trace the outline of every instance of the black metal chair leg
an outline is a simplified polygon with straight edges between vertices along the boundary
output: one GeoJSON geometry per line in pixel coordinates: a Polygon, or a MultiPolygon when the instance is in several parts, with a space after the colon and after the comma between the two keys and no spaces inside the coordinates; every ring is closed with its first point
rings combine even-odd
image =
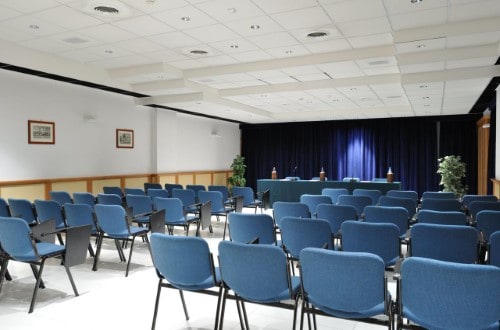
{"type": "Polygon", "coordinates": [[[88,248],[89,253],[91,257],[94,257],[95,255],[94,251],[92,247],[91,243],[89,243],[88,248]]]}
{"type": "Polygon", "coordinates": [[[184,297],[183,292],[182,290],[179,290],[180,297],[182,302],[183,308],[185,315],[186,321],[189,320],[189,314],[188,316],[187,306],[186,306],[184,297]]]}
{"type": "Polygon", "coordinates": [[[9,260],[7,256],[4,256],[2,262],[0,270],[0,293],[3,285],[4,278],[10,281],[11,279],[10,274],[8,274],[7,266],[9,260]]]}
{"type": "Polygon", "coordinates": [[[64,269],[65,267],[66,272],[71,284],[72,288],[74,292],[75,296],[79,296],[79,294],[75,284],[70,270],[69,267],[66,266],[66,264],[64,264],[64,269]]]}
{"type": "Polygon", "coordinates": [[[29,313],[32,313],[34,309],[34,306],[38,290],[39,287],[41,283],[42,275],[43,270],[45,261],[47,259],[42,259],[38,272],[38,274],[36,284],[33,293],[32,298],[29,309],[29,313]]]}
{"type": "Polygon", "coordinates": [[[247,315],[245,306],[244,301],[240,300],[242,301],[240,301],[243,314],[245,325],[246,329],[248,330],[249,328],[248,318],[247,315]]]}
{"type": "Polygon", "coordinates": [[[214,330],[218,330],[220,318],[220,312],[222,296],[222,291],[223,289],[221,285],[219,288],[219,293],[217,302],[216,317],[215,316],[214,330]]]}
{"type": "MultiPolygon", "coordinates": [[[[36,278],[37,280],[40,275],[39,276],[39,271],[34,264],[30,264],[30,266],[31,268],[35,278],[36,278]]],[[[42,289],[46,288],[45,287],[43,280],[41,280],[40,283],[40,288],[42,289]]]]}
{"type": "Polygon", "coordinates": [[[98,259],[99,259],[100,253],[102,246],[103,235],[101,232],[97,240],[97,247],[92,269],[93,271],[97,271],[98,259]]]}
{"type": "Polygon", "coordinates": [[[131,262],[131,258],[133,250],[135,238],[134,240],[135,237],[133,237],[131,243],[129,255],[129,259],[128,260],[126,270],[126,275],[125,275],[127,278],[129,271],[129,267],[131,262]]]}
{"type": "Polygon", "coordinates": [[[219,320],[219,329],[223,329],[223,324],[224,318],[225,308],[227,297],[227,291],[229,291],[225,288],[222,288],[222,302],[219,320]]]}

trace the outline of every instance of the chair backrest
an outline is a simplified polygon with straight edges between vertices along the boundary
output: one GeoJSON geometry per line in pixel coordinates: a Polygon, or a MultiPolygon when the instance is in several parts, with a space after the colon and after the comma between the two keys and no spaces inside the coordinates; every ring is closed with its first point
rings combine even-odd
{"type": "Polygon", "coordinates": [[[31,231],[25,219],[14,217],[0,217],[0,244],[3,250],[10,255],[13,259],[21,261],[33,261],[38,259],[34,249],[32,241],[30,237],[31,231]]]}
{"type": "Polygon", "coordinates": [[[422,195],[422,201],[428,198],[437,199],[456,199],[456,197],[455,193],[451,192],[433,191],[424,191],[422,195]]]}
{"type": "Polygon", "coordinates": [[[95,205],[96,201],[96,199],[94,195],[88,192],[76,192],[74,193],[73,194],[73,199],[75,204],[86,204],[92,207],[95,205]]]}
{"type": "Polygon", "coordinates": [[[346,205],[322,204],[318,204],[316,211],[318,219],[326,220],[330,223],[331,231],[334,235],[339,233],[342,222],[349,220],[357,220],[357,216],[356,209],[352,206],[346,205]]]}
{"type": "Polygon", "coordinates": [[[333,249],[332,238],[332,234],[329,222],[325,220],[317,219],[289,217],[288,216],[281,219],[281,236],[283,245],[286,251],[294,258],[298,258],[303,248],[308,247],[315,247],[333,249]]]}
{"type": "Polygon", "coordinates": [[[147,195],[152,199],[156,198],[154,197],[159,197],[168,198],[169,196],[169,194],[167,190],[160,188],[159,189],[153,188],[149,188],[147,191],[147,195]]]}
{"type": "MultiPolygon", "coordinates": [[[[485,329],[497,322],[500,314],[500,305],[497,300],[500,295],[500,268],[487,265],[471,265],[446,262],[423,258],[412,257],[406,259],[401,266],[400,299],[403,317],[407,318],[425,328],[466,330],[471,329],[485,329]]],[[[497,323],[495,328],[499,328],[497,323]]]]}
{"type": "Polygon", "coordinates": [[[121,188],[122,187],[114,186],[104,186],[103,189],[103,193],[106,194],[115,194],[121,197],[123,196],[123,192],[121,188]]]}
{"type": "Polygon", "coordinates": [[[191,205],[196,204],[196,194],[194,190],[190,189],[184,189],[174,188],[171,193],[171,197],[180,199],[184,208],[186,208],[191,205]]]}
{"type": "Polygon", "coordinates": [[[190,189],[194,190],[196,194],[200,191],[206,191],[206,187],[204,185],[194,184],[188,184],[187,186],[186,184],[186,189],[190,189]]]}
{"type": "Polygon", "coordinates": [[[227,187],[228,186],[220,185],[209,185],[208,187],[208,191],[218,191],[222,193],[223,197],[223,201],[225,202],[228,200],[229,196],[229,191],[227,187]]]}
{"type": "Polygon", "coordinates": [[[274,245],[252,244],[245,244],[228,241],[221,241],[218,246],[219,258],[219,265],[223,282],[236,294],[244,299],[256,302],[274,302],[291,298],[291,294],[284,296],[283,292],[290,292],[288,267],[285,254],[282,249],[274,245]]]}
{"type": "Polygon", "coordinates": [[[352,196],[366,196],[370,197],[371,201],[371,205],[376,205],[379,203],[379,199],[382,195],[382,193],[380,190],[370,189],[354,189],[352,194],[354,195],[352,196]]]}
{"type": "Polygon", "coordinates": [[[446,211],[455,211],[459,212],[462,210],[462,206],[459,200],[455,199],[445,199],[431,198],[427,198],[421,201],[421,210],[425,210],[446,211]]]}
{"type": "Polygon", "coordinates": [[[28,224],[32,224],[37,222],[36,212],[33,204],[29,200],[25,199],[21,199],[9,198],[8,202],[10,209],[11,216],[24,219],[28,224]]]}
{"type": "Polygon", "coordinates": [[[484,240],[489,241],[490,236],[495,232],[500,230],[500,211],[485,210],[479,212],[476,216],[476,227],[478,231],[483,235],[484,240]]]}
{"type": "Polygon", "coordinates": [[[488,253],[489,257],[488,256],[489,262],[490,264],[496,266],[496,267],[500,267],[500,231],[497,231],[490,236],[488,253]]]}
{"type": "Polygon", "coordinates": [[[38,218],[39,222],[42,223],[52,219],[55,220],[55,224],[56,228],[60,228],[65,227],[65,222],[62,207],[57,201],[51,200],[40,200],[36,199],[34,203],[38,218]]]}
{"type": "Polygon", "coordinates": [[[114,194],[98,194],[97,196],[97,200],[98,204],[111,205],[122,205],[122,197],[121,199],[120,195],[114,194]]]}
{"type": "Polygon", "coordinates": [[[248,243],[258,237],[258,244],[276,244],[275,230],[273,220],[271,216],[267,214],[236,213],[228,213],[228,220],[230,240],[241,243],[248,243]]]}
{"type": "Polygon", "coordinates": [[[500,202],[488,201],[473,201],[469,203],[469,212],[473,220],[475,220],[477,215],[480,211],[487,210],[491,210],[500,211],[500,202]]]}
{"type": "Polygon", "coordinates": [[[460,226],[416,223],[411,229],[410,250],[411,256],[421,257],[453,262],[464,263],[475,263],[478,258],[478,235],[475,228],[467,226],[460,226]]]}
{"type": "Polygon", "coordinates": [[[153,211],[153,203],[150,197],[145,195],[135,195],[131,194],[133,195],[126,195],[126,200],[127,206],[131,208],[132,209],[132,213],[134,216],[138,214],[148,213],[153,211]]]}
{"type": "Polygon", "coordinates": [[[317,212],[316,211],[317,205],[322,204],[332,204],[332,201],[330,197],[325,195],[301,194],[300,198],[300,202],[307,205],[312,216],[313,215],[317,212]]]}
{"type": "Polygon", "coordinates": [[[128,195],[139,195],[143,196],[145,195],[145,191],[143,189],[139,188],[124,188],[124,192],[125,196],[128,195]]]}
{"type": "Polygon", "coordinates": [[[153,183],[145,182],[144,185],[144,190],[147,195],[148,190],[151,189],[163,189],[163,186],[159,183],[153,183]]]}
{"type": "Polygon", "coordinates": [[[164,185],[165,189],[166,190],[167,190],[169,194],[169,197],[172,197],[172,190],[175,189],[181,189],[185,188],[180,184],[177,184],[167,183],[164,185]]]}
{"type": "Polygon", "coordinates": [[[303,218],[310,218],[311,216],[309,209],[307,205],[299,202],[284,202],[278,201],[273,203],[273,215],[276,226],[279,227],[281,226],[281,221],[283,217],[288,216],[303,218]]]}
{"type": "Polygon", "coordinates": [[[350,194],[348,189],[344,188],[323,188],[321,192],[322,195],[329,196],[331,199],[333,204],[336,204],[338,201],[338,196],[343,195],[348,195],[350,194]]]}
{"type": "Polygon", "coordinates": [[[333,251],[316,248],[306,248],[300,253],[301,277],[304,292],[310,300],[315,302],[319,306],[325,307],[329,310],[340,311],[347,313],[363,313],[385,303],[385,269],[383,260],[379,256],[369,253],[357,252],[333,251]]]}
{"type": "Polygon", "coordinates": [[[188,290],[202,290],[214,286],[215,284],[213,260],[207,243],[203,238],[197,237],[167,235],[159,233],[153,233],[151,236],[151,252],[154,266],[159,274],[175,287],[188,290]]]}
{"type": "Polygon", "coordinates": [[[125,210],[122,206],[116,205],[96,204],[94,208],[98,227],[106,233],[110,235],[123,235],[129,233],[125,210]]]}
{"type": "Polygon", "coordinates": [[[74,227],[88,225],[92,225],[92,233],[95,233],[96,228],[95,221],[94,210],[90,205],[86,204],[65,204],[64,207],[66,218],[67,225],[70,227],[74,227]]]}
{"type": "Polygon", "coordinates": [[[61,206],[67,203],[72,203],[73,201],[70,194],[68,192],[64,191],[50,191],[49,193],[50,199],[58,202],[61,206]]]}
{"type": "Polygon", "coordinates": [[[413,218],[416,212],[417,206],[417,201],[411,198],[401,197],[395,197],[389,196],[385,195],[387,196],[381,196],[379,200],[379,206],[398,207],[403,207],[407,210],[409,219],[413,218]]]}
{"type": "Polygon", "coordinates": [[[218,191],[199,191],[198,194],[198,201],[201,203],[205,203],[209,201],[211,202],[211,212],[217,213],[218,212],[224,212],[225,210],[224,202],[222,193],[218,191]]]}
{"type": "Polygon", "coordinates": [[[184,212],[184,208],[180,199],[176,198],[168,198],[156,197],[154,200],[154,210],[160,210],[165,209],[165,220],[166,224],[177,222],[181,222],[186,220],[184,212]]]}
{"type": "Polygon", "coordinates": [[[474,201],[480,201],[497,202],[498,200],[498,198],[494,195],[464,195],[462,199],[462,203],[464,207],[468,208],[470,203],[474,201]]]}
{"type": "Polygon", "coordinates": [[[405,208],[401,207],[372,206],[366,206],[364,213],[365,214],[364,221],[370,223],[392,223],[396,225],[399,229],[400,237],[405,235],[409,227],[409,221],[408,212],[405,208]]]}
{"type": "Polygon", "coordinates": [[[8,204],[6,200],[2,198],[0,198],[0,216],[3,217],[9,217],[11,216],[10,211],[8,204]]]}
{"type": "Polygon", "coordinates": [[[425,210],[420,210],[418,214],[417,213],[418,222],[421,223],[439,224],[446,225],[467,225],[467,218],[464,212],[456,211],[441,211],[427,210],[423,209],[425,210]]]}
{"type": "Polygon", "coordinates": [[[410,190],[402,191],[404,190],[389,190],[388,192],[387,190],[386,196],[392,197],[403,198],[408,198],[412,199],[415,203],[415,206],[418,202],[418,194],[416,191],[410,190]]]}
{"type": "Polygon", "coordinates": [[[356,221],[346,221],[341,224],[342,236],[342,247],[344,251],[355,252],[365,252],[375,254],[382,258],[386,267],[394,265],[397,260],[400,256],[400,233],[399,229],[395,224],[389,223],[371,223],[356,221]]]}
{"type": "Polygon", "coordinates": [[[233,197],[238,196],[243,196],[243,205],[245,206],[252,205],[255,201],[255,195],[253,189],[250,187],[241,187],[236,186],[232,187],[232,195],[233,197]]]}
{"type": "Polygon", "coordinates": [[[338,205],[349,205],[353,206],[356,210],[358,218],[362,218],[365,207],[369,205],[372,205],[372,200],[370,197],[366,196],[341,195],[340,197],[339,195],[338,205]]]}

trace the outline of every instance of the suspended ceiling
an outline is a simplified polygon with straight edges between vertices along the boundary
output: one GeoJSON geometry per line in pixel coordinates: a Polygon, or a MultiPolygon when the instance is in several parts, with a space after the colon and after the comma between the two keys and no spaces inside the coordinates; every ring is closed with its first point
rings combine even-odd
{"type": "Polygon", "coordinates": [[[500,0],[425,0],[413,3],[409,0],[107,0],[100,1],[62,0],[0,0],[0,63],[76,80],[89,85],[96,85],[128,92],[136,97],[136,104],[177,109],[192,113],[246,123],[261,123],[465,114],[469,112],[492,79],[500,76],[500,66],[495,65],[500,54],[500,0]],[[311,33],[323,33],[318,37],[310,37],[311,33]],[[99,12],[96,7],[106,7],[99,12]]]}

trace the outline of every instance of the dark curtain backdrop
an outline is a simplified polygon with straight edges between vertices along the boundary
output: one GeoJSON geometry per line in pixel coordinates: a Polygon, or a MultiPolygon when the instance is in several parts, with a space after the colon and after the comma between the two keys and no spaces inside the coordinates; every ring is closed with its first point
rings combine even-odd
{"type": "Polygon", "coordinates": [[[242,154],[246,159],[247,169],[246,174],[247,184],[256,190],[256,179],[271,178],[272,167],[276,167],[279,179],[288,176],[299,176],[302,180],[318,176],[322,166],[329,180],[341,180],[345,177],[358,177],[362,180],[371,180],[378,177],[386,177],[387,169],[391,167],[396,181],[401,181],[403,190],[416,190],[419,194],[428,190],[434,191],[439,190],[439,177],[436,173],[438,158],[447,155],[460,155],[467,165],[467,177],[468,193],[475,193],[477,189],[477,145],[476,122],[481,115],[423,117],[360,120],[254,125],[241,124],[242,140],[242,154]]]}

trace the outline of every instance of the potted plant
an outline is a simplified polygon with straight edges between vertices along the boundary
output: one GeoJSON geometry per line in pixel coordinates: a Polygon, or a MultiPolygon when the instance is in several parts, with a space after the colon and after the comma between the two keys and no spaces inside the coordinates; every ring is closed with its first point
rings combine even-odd
{"type": "Polygon", "coordinates": [[[441,175],[441,179],[439,184],[443,186],[443,191],[448,192],[454,192],[457,196],[461,198],[465,194],[467,187],[464,185],[463,180],[466,175],[466,164],[461,161],[461,156],[450,155],[438,159],[438,168],[437,173],[441,175]]]}
{"type": "Polygon", "coordinates": [[[244,177],[246,167],[245,162],[245,158],[240,155],[237,155],[233,160],[233,161],[230,167],[232,170],[232,176],[227,179],[227,183],[231,186],[229,187],[235,186],[239,186],[243,187],[246,185],[246,181],[245,176],[244,177]]]}

